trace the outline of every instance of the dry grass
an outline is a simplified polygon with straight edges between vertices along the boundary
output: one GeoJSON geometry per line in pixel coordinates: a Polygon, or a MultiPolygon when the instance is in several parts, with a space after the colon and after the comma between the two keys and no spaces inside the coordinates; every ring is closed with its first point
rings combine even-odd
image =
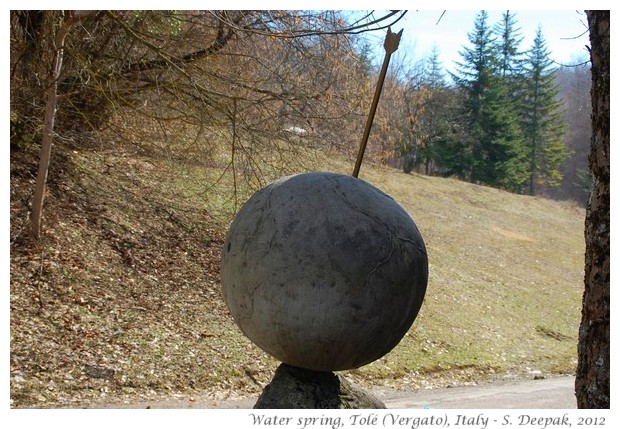
{"type": "MultiPolygon", "coordinates": [[[[235,210],[253,191],[227,174],[219,179],[227,164],[224,156],[214,163],[184,162],[128,153],[117,148],[113,151],[66,151],[64,159],[56,159],[46,206],[45,239],[36,245],[23,238],[28,196],[32,189],[34,159],[27,154],[11,154],[11,399],[13,407],[73,407],[156,396],[203,394],[218,396],[257,394],[271,376],[278,363],[253,345],[235,328],[219,292],[219,253],[228,221],[235,210]]],[[[574,372],[583,275],[583,210],[567,204],[513,194],[448,179],[411,175],[365,164],[360,176],[388,193],[410,213],[425,238],[430,262],[430,284],[422,310],[410,332],[392,352],[374,363],[347,373],[355,382],[409,388],[480,382],[494,377],[527,376],[535,369],[544,373],[570,373],[574,372]]],[[[350,173],[353,163],[311,150],[314,169],[350,173]]],[[[311,166],[294,163],[288,172],[311,166]]],[[[277,173],[264,172],[267,180],[277,173]]]]}
{"type": "Polygon", "coordinates": [[[384,365],[404,374],[412,368],[419,372],[477,368],[481,373],[522,374],[535,370],[545,373],[572,373],[576,364],[576,347],[581,308],[584,245],[583,228],[584,211],[571,204],[564,204],[540,198],[521,196],[447,179],[401,174],[388,169],[368,169],[366,178],[399,201],[415,220],[425,239],[429,256],[430,272],[429,288],[423,308],[410,333],[393,352],[376,366],[384,365]]]}

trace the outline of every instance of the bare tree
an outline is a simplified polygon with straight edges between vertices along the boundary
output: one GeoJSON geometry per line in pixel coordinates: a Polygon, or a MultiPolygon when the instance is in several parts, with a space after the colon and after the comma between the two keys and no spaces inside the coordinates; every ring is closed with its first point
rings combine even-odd
{"type": "Polygon", "coordinates": [[[549,195],[556,199],[570,199],[578,202],[585,207],[588,199],[589,193],[588,154],[590,149],[591,121],[590,115],[591,107],[590,87],[592,81],[589,62],[573,66],[563,66],[558,71],[558,84],[560,88],[560,96],[564,101],[566,111],[565,118],[567,129],[564,140],[567,147],[572,153],[562,167],[563,179],[561,187],[548,189],[549,195]]]}
{"type": "Polygon", "coordinates": [[[32,236],[40,235],[43,196],[50,163],[52,134],[66,140],[80,141],[91,132],[107,132],[139,144],[146,143],[169,150],[182,141],[187,147],[207,153],[205,144],[214,132],[230,142],[235,162],[242,162],[244,169],[260,183],[261,166],[269,157],[263,155],[270,149],[279,148],[277,141],[289,138],[281,131],[289,126],[315,128],[317,141],[340,146],[347,132],[329,123],[347,123],[360,107],[359,81],[351,71],[356,61],[351,38],[353,34],[388,27],[403,17],[406,12],[392,11],[377,15],[371,12],[351,21],[336,11],[104,11],[88,13],[68,12],[13,11],[11,15],[11,123],[26,131],[32,141],[42,140],[39,171],[32,214],[32,236]],[[51,78],[42,85],[40,77],[46,68],[33,60],[36,52],[53,56],[51,78]],[[83,25],[73,28],[79,20],[83,25]]]}
{"type": "Polygon", "coordinates": [[[591,148],[589,162],[593,183],[593,187],[587,209],[585,225],[586,250],[585,263],[585,289],[583,299],[582,320],[579,333],[578,364],[575,384],[578,408],[610,408],[610,126],[610,11],[587,11],[590,33],[592,73],[592,125],[591,148]]]}
{"type": "Polygon", "coordinates": [[[88,16],[91,12],[75,11],[71,12],[63,12],[58,23],[54,23],[54,12],[47,13],[52,33],[48,36],[51,43],[50,49],[53,53],[54,58],[51,73],[50,83],[46,92],[46,102],[44,124],[41,142],[41,152],[32,205],[30,233],[33,238],[38,239],[41,231],[41,220],[45,189],[50,162],[57,100],[57,88],[62,69],[65,39],[73,25],[88,16]]]}

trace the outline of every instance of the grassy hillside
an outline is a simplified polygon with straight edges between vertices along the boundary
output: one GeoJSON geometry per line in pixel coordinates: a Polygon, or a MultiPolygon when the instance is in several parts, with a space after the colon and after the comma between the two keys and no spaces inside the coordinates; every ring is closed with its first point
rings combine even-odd
{"type": "MultiPolygon", "coordinates": [[[[11,153],[11,399],[13,407],[71,407],[107,401],[131,401],[143,396],[209,394],[216,396],[257,394],[271,377],[278,363],[250,343],[236,328],[221,297],[219,287],[219,254],[228,221],[253,190],[223,174],[226,158],[207,163],[142,155],[117,148],[112,151],[77,149],[56,151],[45,210],[45,238],[38,244],[26,239],[27,205],[36,166],[35,153],[11,153]]],[[[498,377],[527,377],[574,372],[583,278],[583,211],[573,205],[513,194],[448,179],[404,174],[396,170],[364,164],[360,176],[388,193],[412,215],[426,241],[430,266],[429,287],[422,310],[409,333],[393,351],[379,361],[347,373],[356,383],[411,388],[481,382],[498,377]]],[[[353,162],[315,152],[304,168],[350,173],[353,162]]]]}

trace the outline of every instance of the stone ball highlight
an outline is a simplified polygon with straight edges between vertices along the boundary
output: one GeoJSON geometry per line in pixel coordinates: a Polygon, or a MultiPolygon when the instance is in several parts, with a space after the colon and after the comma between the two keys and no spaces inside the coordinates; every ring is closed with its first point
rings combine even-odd
{"type": "Polygon", "coordinates": [[[317,371],[336,371],[357,368],[384,356],[397,345],[410,328],[420,309],[426,291],[428,278],[428,262],[425,244],[414,222],[404,209],[389,196],[364,180],[340,174],[315,172],[299,174],[280,179],[257,191],[242,207],[231,224],[222,251],[221,277],[223,294],[232,316],[243,333],[256,345],[279,360],[290,365],[317,371]]]}

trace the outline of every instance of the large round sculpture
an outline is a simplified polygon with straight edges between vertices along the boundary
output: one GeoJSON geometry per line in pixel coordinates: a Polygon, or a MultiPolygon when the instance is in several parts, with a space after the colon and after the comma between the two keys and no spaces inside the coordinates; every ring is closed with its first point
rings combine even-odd
{"type": "Polygon", "coordinates": [[[410,328],[422,304],[427,285],[428,263],[424,242],[416,226],[405,210],[390,197],[365,181],[349,176],[331,173],[305,173],[283,178],[259,190],[245,203],[232,222],[223,248],[221,273],[224,298],[235,321],[248,338],[265,351],[281,361],[293,366],[319,371],[336,371],[356,368],[378,359],[394,348],[410,328]]]}

